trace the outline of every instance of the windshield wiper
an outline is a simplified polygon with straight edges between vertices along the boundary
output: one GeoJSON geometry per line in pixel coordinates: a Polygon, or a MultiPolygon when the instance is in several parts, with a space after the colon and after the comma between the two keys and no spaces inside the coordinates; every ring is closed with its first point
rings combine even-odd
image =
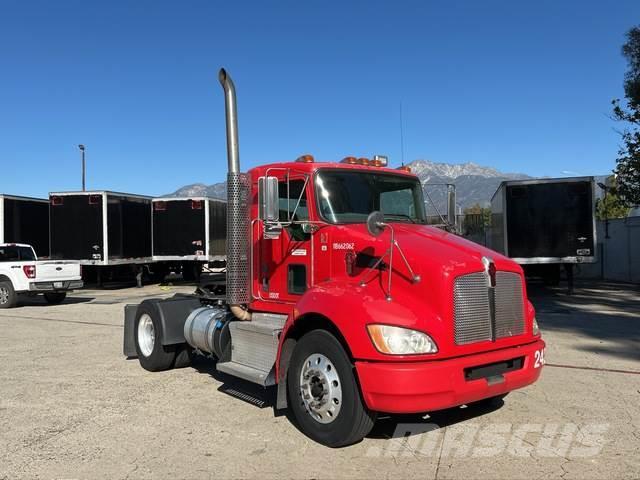
{"type": "Polygon", "coordinates": [[[412,223],[417,223],[416,220],[408,215],[397,213],[391,213],[389,214],[384,214],[386,218],[387,217],[399,217],[407,219],[412,223]]]}

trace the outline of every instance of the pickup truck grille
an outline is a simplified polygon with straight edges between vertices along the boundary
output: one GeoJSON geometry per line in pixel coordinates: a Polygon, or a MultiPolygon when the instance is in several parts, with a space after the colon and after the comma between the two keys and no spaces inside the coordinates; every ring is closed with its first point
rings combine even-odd
{"type": "Polygon", "coordinates": [[[489,287],[486,272],[478,272],[461,276],[456,279],[454,285],[454,326],[455,344],[460,345],[508,337],[523,334],[525,329],[524,320],[523,293],[521,277],[517,273],[497,271],[495,287],[489,287]]]}

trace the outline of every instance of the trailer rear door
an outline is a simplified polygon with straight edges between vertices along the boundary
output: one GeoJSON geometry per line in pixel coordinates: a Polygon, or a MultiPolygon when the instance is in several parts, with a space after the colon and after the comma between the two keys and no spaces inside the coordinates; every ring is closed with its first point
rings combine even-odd
{"type": "Polygon", "coordinates": [[[591,181],[570,181],[515,185],[508,185],[506,194],[508,255],[512,258],[561,258],[581,256],[594,256],[593,196],[591,181]]]}

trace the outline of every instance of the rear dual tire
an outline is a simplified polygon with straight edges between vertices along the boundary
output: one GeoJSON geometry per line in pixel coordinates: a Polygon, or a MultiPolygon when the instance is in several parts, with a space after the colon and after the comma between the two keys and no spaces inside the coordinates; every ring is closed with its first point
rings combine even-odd
{"type": "Polygon", "coordinates": [[[192,351],[191,347],[185,344],[179,345],[162,345],[164,333],[162,329],[162,324],[158,317],[158,311],[151,306],[143,303],[138,308],[134,326],[135,346],[139,362],[145,370],[155,372],[168,370],[174,368],[183,368],[191,365],[191,359],[192,351]]]}
{"type": "Polygon", "coordinates": [[[287,374],[287,385],[290,407],[300,430],[311,439],[329,447],[343,447],[360,441],[370,432],[375,422],[376,414],[368,410],[362,399],[355,377],[353,365],[340,343],[335,337],[325,330],[314,330],[301,338],[295,347],[287,374]]]}

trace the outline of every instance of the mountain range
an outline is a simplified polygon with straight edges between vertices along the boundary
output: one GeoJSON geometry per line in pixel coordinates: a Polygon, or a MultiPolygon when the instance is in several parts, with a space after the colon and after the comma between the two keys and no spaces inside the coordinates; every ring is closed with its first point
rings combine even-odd
{"type": "MultiPolygon", "coordinates": [[[[428,208],[428,214],[446,213],[446,187],[442,184],[452,184],[456,186],[456,201],[459,211],[477,204],[488,207],[492,195],[502,181],[507,180],[533,178],[527,175],[519,173],[504,173],[490,167],[481,166],[471,162],[460,164],[439,163],[420,159],[407,164],[419,178],[422,184],[428,208]]],[[[187,185],[166,196],[177,197],[204,196],[216,198],[226,198],[226,181],[209,185],[198,183],[187,185]]]]}

